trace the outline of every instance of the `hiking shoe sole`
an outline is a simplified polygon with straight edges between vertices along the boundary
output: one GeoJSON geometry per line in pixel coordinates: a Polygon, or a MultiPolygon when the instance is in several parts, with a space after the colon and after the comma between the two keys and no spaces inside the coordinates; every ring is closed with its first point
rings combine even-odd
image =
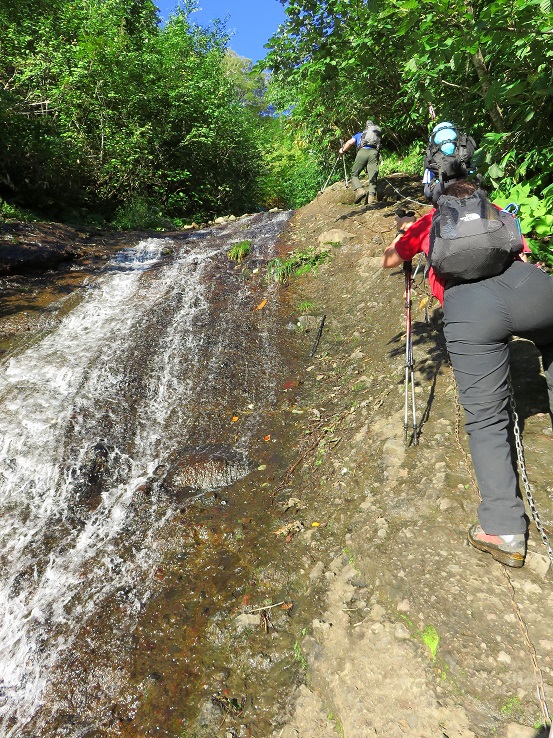
{"type": "MultiPolygon", "coordinates": [[[[521,568],[524,564],[525,556],[518,551],[507,551],[492,542],[482,541],[477,537],[479,533],[483,533],[482,529],[478,525],[474,525],[469,529],[467,538],[470,545],[483,552],[488,553],[497,561],[507,566],[514,568],[521,568]]],[[[504,544],[506,548],[508,544],[504,544]]]]}
{"type": "Polygon", "coordinates": [[[367,194],[365,190],[361,188],[357,192],[356,190],[355,196],[354,203],[357,204],[363,200],[367,194]]]}

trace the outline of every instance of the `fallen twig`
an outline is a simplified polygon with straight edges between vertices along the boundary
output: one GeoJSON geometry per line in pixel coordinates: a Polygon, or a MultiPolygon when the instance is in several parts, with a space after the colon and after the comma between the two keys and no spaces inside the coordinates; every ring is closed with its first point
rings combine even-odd
{"type": "Polygon", "coordinates": [[[284,601],[271,605],[266,605],[262,607],[256,608],[248,611],[248,614],[253,614],[253,613],[281,606],[284,604],[288,604],[284,601]]]}
{"type": "Polygon", "coordinates": [[[309,355],[311,357],[313,357],[317,348],[319,342],[322,334],[322,332],[326,317],[326,314],[322,316],[316,336],[312,349],[309,355]]]}

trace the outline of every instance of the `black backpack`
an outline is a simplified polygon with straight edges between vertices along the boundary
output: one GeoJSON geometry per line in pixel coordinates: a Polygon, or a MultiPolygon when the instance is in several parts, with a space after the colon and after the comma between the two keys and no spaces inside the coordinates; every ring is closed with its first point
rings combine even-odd
{"type": "Polygon", "coordinates": [[[470,196],[459,198],[449,195],[441,195],[438,200],[437,207],[432,219],[430,235],[428,262],[433,268],[436,274],[445,279],[448,285],[483,279],[501,274],[513,262],[515,254],[520,253],[523,247],[522,238],[517,219],[510,213],[496,209],[482,190],[478,189],[470,196]]]}
{"type": "Polygon", "coordinates": [[[359,147],[369,146],[378,150],[381,148],[382,134],[380,127],[375,124],[370,120],[367,120],[360,140],[359,147]]]}
{"type": "Polygon", "coordinates": [[[453,124],[445,123],[437,127],[430,137],[424,160],[424,168],[433,172],[442,183],[454,178],[466,178],[469,172],[472,157],[476,149],[476,143],[472,137],[459,131],[453,124]]]}

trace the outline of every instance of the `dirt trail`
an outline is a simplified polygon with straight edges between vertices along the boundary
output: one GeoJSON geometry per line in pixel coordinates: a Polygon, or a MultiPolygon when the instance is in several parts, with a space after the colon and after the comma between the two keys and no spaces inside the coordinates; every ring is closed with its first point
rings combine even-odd
{"type": "MultiPolygon", "coordinates": [[[[427,209],[407,200],[399,202],[399,194],[421,201],[418,184],[397,175],[387,179],[383,202],[371,208],[351,205],[351,195],[340,182],[295,214],[285,242],[290,249],[331,240],[332,261],[298,287],[297,301],[312,301],[312,314],[327,317],[315,358],[307,359],[302,401],[310,419],[297,457],[304,455],[285,491],[307,504],[301,519],[322,524],[303,531],[286,544],[303,563],[307,589],[303,600],[322,603],[296,648],[306,676],[294,695],[285,725],[272,732],[273,738],[381,737],[392,738],[533,738],[547,735],[542,726],[546,707],[537,692],[553,707],[553,639],[550,616],[553,599],[548,557],[534,524],[531,528],[527,565],[521,570],[508,570],[466,544],[466,528],[475,520],[478,497],[472,478],[464,430],[459,420],[453,376],[444,351],[440,328],[440,308],[431,303],[427,323],[419,305],[427,291],[417,276],[413,304],[418,413],[425,419],[419,445],[406,448],[403,437],[404,328],[403,279],[401,271],[382,272],[379,255],[394,235],[394,208],[414,208],[419,215],[427,209]]],[[[513,380],[523,429],[527,465],[543,524],[552,529],[553,507],[550,465],[552,442],[544,378],[537,376],[537,354],[532,345],[519,340],[513,344],[513,380]]]]}

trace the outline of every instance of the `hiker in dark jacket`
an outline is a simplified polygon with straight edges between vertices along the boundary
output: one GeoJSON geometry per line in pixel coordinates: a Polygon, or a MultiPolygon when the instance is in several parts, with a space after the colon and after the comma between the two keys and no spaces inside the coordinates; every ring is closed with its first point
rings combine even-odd
{"type": "MultiPolygon", "coordinates": [[[[481,497],[478,513],[479,524],[472,525],[468,533],[469,543],[504,564],[513,567],[523,567],[526,551],[527,520],[511,453],[509,426],[509,338],[514,335],[531,340],[541,352],[551,411],[553,418],[553,279],[536,266],[525,262],[523,256],[516,256],[501,274],[476,281],[450,285],[429,267],[429,284],[434,295],[443,305],[444,334],[457,385],[460,400],[465,412],[465,427],[469,436],[469,446],[481,497]]],[[[433,215],[433,210],[416,221],[412,218],[399,218],[397,235],[384,252],[382,263],[383,268],[396,267],[421,252],[428,255],[430,229],[433,215]]],[[[458,198],[470,197],[478,187],[471,182],[463,180],[450,184],[446,193],[458,198]]]]}
{"type": "Polygon", "coordinates": [[[366,190],[362,187],[359,177],[360,173],[365,169],[369,180],[367,204],[373,204],[377,198],[377,185],[381,131],[372,121],[368,119],[364,130],[353,135],[339,150],[339,154],[343,154],[355,144],[357,152],[351,172],[351,181],[355,196],[354,202],[359,204],[367,195],[366,190]]]}

